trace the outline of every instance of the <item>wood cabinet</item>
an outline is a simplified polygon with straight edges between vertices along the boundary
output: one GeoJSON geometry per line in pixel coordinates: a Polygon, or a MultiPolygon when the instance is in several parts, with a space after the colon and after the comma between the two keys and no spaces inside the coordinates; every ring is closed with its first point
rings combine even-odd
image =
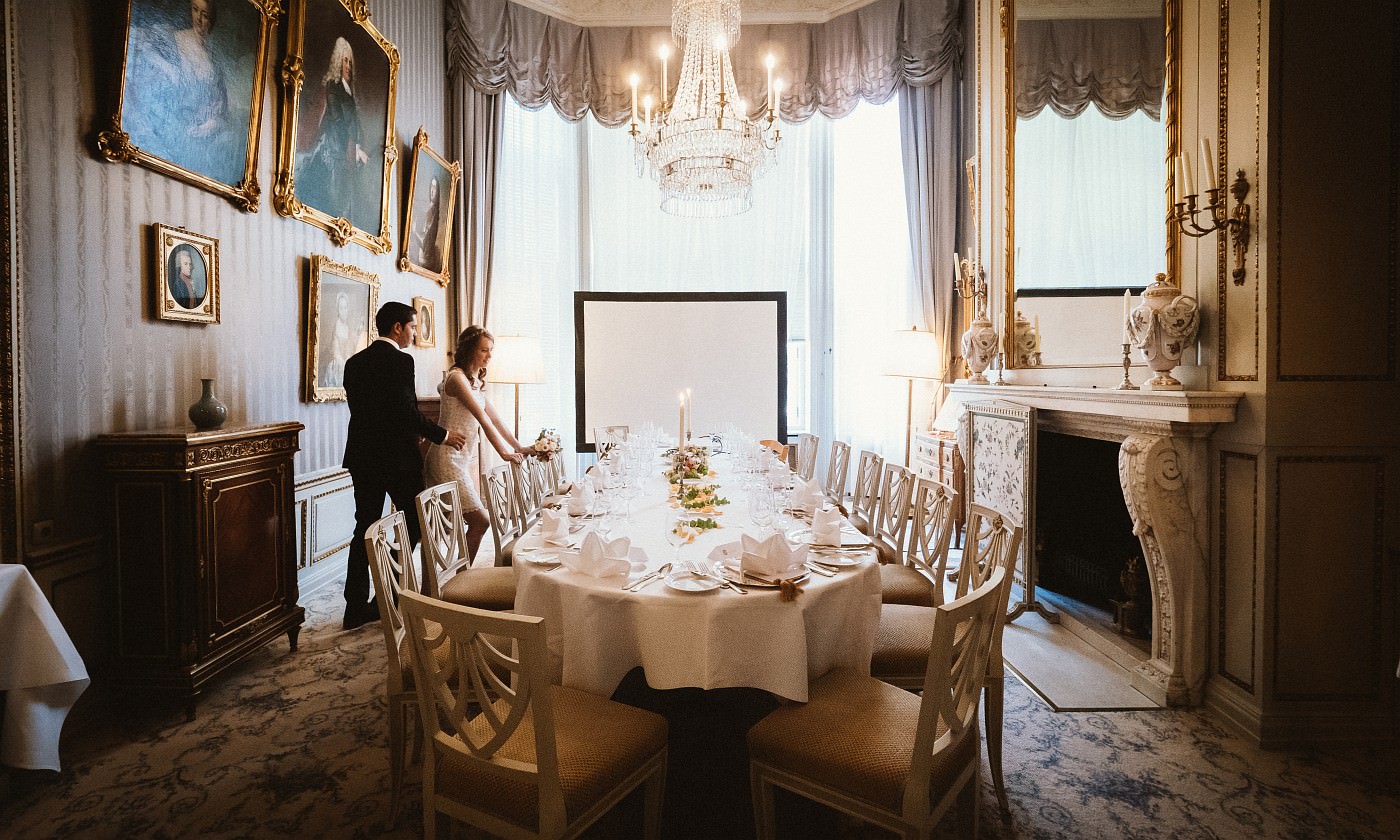
{"type": "Polygon", "coordinates": [[[956,505],[955,545],[961,546],[965,518],[966,467],[957,446],[954,433],[950,431],[935,431],[915,433],[911,467],[918,477],[939,481],[952,487],[958,494],[956,505]]]}
{"type": "Polygon", "coordinates": [[[178,429],[108,434],[98,437],[95,448],[110,480],[112,551],[111,591],[114,614],[114,658],[109,680],[119,687],[156,689],[182,698],[191,717],[203,685],[283,632],[294,651],[305,611],[297,603],[293,460],[302,423],[288,422],[205,431],[178,429]]]}

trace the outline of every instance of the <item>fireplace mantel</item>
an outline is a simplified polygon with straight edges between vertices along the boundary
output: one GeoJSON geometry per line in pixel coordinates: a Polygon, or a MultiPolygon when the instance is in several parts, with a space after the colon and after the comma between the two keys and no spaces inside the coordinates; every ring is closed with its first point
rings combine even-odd
{"type": "Polygon", "coordinates": [[[1242,393],[1217,391],[1118,391],[1110,389],[1040,386],[994,386],[957,383],[950,386],[951,398],[939,415],[939,427],[956,425],[964,404],[1001,400],[1035,408],[1038,429],[1119,443],[1118,476],[1135,532],[1141,543],[1153,593],[1153,636],[1150,655],[1133,673],[1134,685],[1145,694],[1165,706],[1198,703],[1207,670],[1207,637],[1208,483],[1206,439],[1219,424],[1233,422],[1242,393]]]}
{"type": "Polygon", "coordinates": [[[1235,421],[1237,403],[1244,395],[1240,392],[1212,391],[1122,391],[1100,388],[1010,385],[1002,386],[953,383],[948,390],[962,402],[1003,399],[1046,410],[1121,417],[1128,420],[1151,421],[1178,424],[1221,424],[1235,421]]]}

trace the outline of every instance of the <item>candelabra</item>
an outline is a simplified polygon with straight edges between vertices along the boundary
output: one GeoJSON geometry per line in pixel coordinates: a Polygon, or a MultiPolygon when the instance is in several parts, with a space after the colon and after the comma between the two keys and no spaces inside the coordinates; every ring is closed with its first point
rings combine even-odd
{"type": "Polygon", "coordinates": [[[961,337],[961,347],[963,358],[971,375],[968,380],[971,384],[989,384],[984,372],[998,353],[999,338],[987,313],[988,288],[984,272],[981,267],[966,259],[959,260],[955,253],[954,258],[955,270],[954,291],[961,299],[974,301],[974,317],[968,329],[961,337]]]}
{"type": "MultiPolygon", "coordinates": [[[[1182,200],[1175,203],[1171,219],[1177,224],[1184,235],[1197,238],[1225,228],[1230,236],[1234,266],[1231,274],[1235,285],[1243,285],[1245,277],[1245,253],[1251,238],[1250,206],[1243,202],[1251,188],[1243,170],[1239,170],[1230,190],[1235,202],[1234,210],[1228,212],[1222,199],[1224,190],[1213,186],[1206,190],[1207,206],[1197,208],[1198,194],[1185,195],[1182,200]],[[1202,213],[1207,214],[1203,224],[1200,218],[1202,213]]],[[[1179,189],[1189,189],[1185,185],[1179,189]]]]}

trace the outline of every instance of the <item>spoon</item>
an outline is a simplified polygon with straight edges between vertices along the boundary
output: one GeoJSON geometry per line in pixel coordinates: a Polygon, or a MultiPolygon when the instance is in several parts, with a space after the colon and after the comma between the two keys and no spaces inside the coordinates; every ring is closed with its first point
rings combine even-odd
{"type": "Polygon", "coordinates": [[[623,587],[625,589],[631,591],[638,591],[655,580],[664,576],[672,570],[672,562],[666,562],[656,570],[643,576],[636,581],[623,587]]]}

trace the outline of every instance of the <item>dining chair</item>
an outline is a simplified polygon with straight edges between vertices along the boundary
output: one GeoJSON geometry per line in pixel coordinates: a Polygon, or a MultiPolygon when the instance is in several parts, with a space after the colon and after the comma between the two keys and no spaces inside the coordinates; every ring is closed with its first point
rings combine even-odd
{"type": "Polygon", "coordinates": [[[609,426],[594,427],[593,432],[595,451],[600,458],[606,455],[609,450],[628,439],[630,432],[629,425],[613,425],[609,426]]]}
{"type": "Polygon", "coordinates": [[[760,445],[771,450],[779,460],[791,466],[789,459],[790,453],[790,447],[776,440],[768,439],[758,441],[760,445]]]}
{"type": "Polygon", "coordinates": [[[820,440],[818,436],[807,433],[800,433],[798,439],[795,471],[804,481],[811,481],[816,473],[819,446],[820,440]]]}
{"type": "Polygon", "coordinates": [[[424,838],[435,840],[443,817],[467,823],[492,835],[507,838],[574,838],[636,788],[644,784],[644,837],[658,839],[667,758],[667,722],[662,716],[576,689],[551,684],[543,618],[480,610],[436,601],[411,591],[400,594],[413,663],[422,732],[431,752],[423,762],[424,838]]]}
{"type": "Polygon", "coordinates": [[[882,602],[886,604],[901,604],[926,607],[935,606],[945,601],[943,590],[948,568],[949,550],[956,519],[957,492],[948,485],[928,479],[918,479],[915,484],[912,516],[905,550],[900,556],[902,562],[881,566],[882,602]]]}
{"type": "Polygon", "coordinates": [[[823,489],[824,494],[834,503],[844,510],[846,488],[850,456],[850,444],[835,439],[831,446],[823,489]]]}
{"type": "Polygon", "coordinates": [[[863,450],[858,461],[854,488],[851,498],[849,518],[858,530],[867,535],[871,535],[874,527],[883,459],[877,454],[867,450],[863,450]]]}
{"type": "Polygon", "coordinates": [[[910,470],[900,464],[886,463],[883,470],[874,523],[870,534],[876,546],[881,564],[898,564],[903,553],[909,529],[913,490],[916,479],[910,470]]]}
{"type": "Polygon", "coordinates": [[[389,721],[390,773],[390,823],[396,822],[400,802],[403,778],[406,720],[415,702],[410,656],[405,639],[405,626],[400,606],[403,593],[416,591],[418,586],[404,513],[396,511],[373,523],[366,531],[365,540],[381,626],[385,640],[387,659],[385,687],[389,721]]]}
{"type": "Polygon", "coordinates": [[[551,454],[548,458],[542,460],[547,467],[548,485],[552,491],[556,492],[565,485],[568,480],[567,472],[562,451],[551,454]]]}
{"type": "Polygon", "coordinates": [[[750,729],[747,736],[756,838],[770,840],[777,836],[773,787],[785,789],[908,838],[928,838],[945,814],[956,804],[958,821],[956,837],[977,836],[980,758],[977,707],[999,610],[1004,573],[998,570],[979,587],[952,602],[934,608],[920,694],[915,695],[849,669],[833,669],[812,684],[807,702],[782,705],[750,729]]]}
{"type": "Polygon", "coordinates": [[[506,463],[495,466],[484,475],[482,483],[485,494],[484,502],[487,508],[495,550],[495,566],[512,566],[515,543],[522,534],[521,520],[516,511],[516,495],[513,485],[511,465],[506,463]]]}
{"type": "MultiPolygon", "coordinates": [[[[1004,515],[988,507],[974,503],[968,505],[969,512],[961,571],[957,576],[955,597],[961,597],[979,585],[999,568],[1005,572],[1005,584],[999,597],[1000,611],[987,664],[985,710],[988,757],[999,804],[1004,814],[1009,811],[1002,772],[1002,736],[1005,672],[1001,654],[1001,637],[1014,569],[1023,529],[1004,515]]],[[[900,688],[917,691],[926,679],[927,648],[936,608],[899,604],[882,604],[870,672],[872,676],[900,688]]]]}
{"type": "Polygon", "coordinates": [[[536,483],[535,474],[526,458],[518,463],[511,464],[511,481],[515,496],[515,513],[522,533],[530,528],[539,518],[545,495],[544,486],[536,483]]]}
{"type": "Polygon", "coordinates": [[[421,579],[423,594],[452,603],[484,609],[513,610],[516,592],[515,569],[510,566],[472,568],[466,549],[466,531],[456,482],[447,482],[426,489],[416,496],[416,506],[421,528],[421,579]]]}

